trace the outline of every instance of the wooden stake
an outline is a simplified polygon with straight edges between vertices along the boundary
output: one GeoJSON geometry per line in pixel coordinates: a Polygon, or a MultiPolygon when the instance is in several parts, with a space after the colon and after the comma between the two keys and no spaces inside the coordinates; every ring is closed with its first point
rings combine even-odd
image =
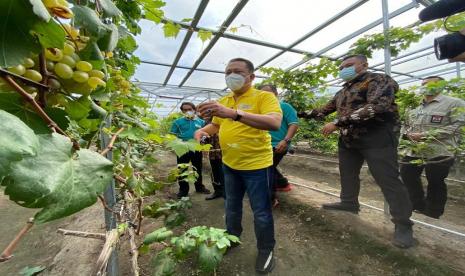
{"type": "Polygon", "coordinates": [[[103,240],[105,241],[106,239],[106,235],[101,233],[84,232],[80,231],[68,230],[59,228],[57,231],[59,233],[64,234],[62,235],[67,235],[85,238],[91,238],[103,240]]]}

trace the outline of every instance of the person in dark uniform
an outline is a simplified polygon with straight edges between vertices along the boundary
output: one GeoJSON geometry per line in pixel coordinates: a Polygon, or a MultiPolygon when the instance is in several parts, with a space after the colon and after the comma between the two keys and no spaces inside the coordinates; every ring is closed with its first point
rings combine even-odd
{"type": "Polygon", "coordinates": [[[358,199],[360,187],[359,175],[363,162],[366,161],[370,171],[382,191],[384,196],[390,207],[390,211],[395,228],[393,244],[402,248],[408,248],[414,245],[411,217],[412,209],[407,190],[399,177],[397,148],[399,139],[400,123],[397,106],[395,102],[395,94],[399,88],[397,83],[390,77],[384,74],[367,72],[368,65],[366,56],[360,55],[351,55],[344,58],[341,63],[339,75],[345,82],[342,89],[323,107],[299,113],[299,117],[321,119],[337,110],[337,119],[325,125],[321,131],[325,136],[339,130],[338,153],[341,184],[340,202],[324,204],[322,208],[359,213],[359,203],[358,199]]]}
{"type": "Polygon", "coordinates": [[[422,83],[423,102],[416,108],[408,112],[402,130],[402,137],[415,143],[427,141],[427,146],[420,151],[416,151],[409,148],[404,149],[400,173],[403,181],[407,186],[413,209],[427,216],[438,219],[444,212],[447,196],[447,187],[445,181],[454,162],[455,156],[453,149],[457,149],[460,140],[461,129],[465,124],[465,113],[459,109],[465,109],[465,101],[457,98],[442,95],[440,90],[433,84],[445,80],[437,76],[431,76],[424,79],[422,83]],[[423,188],[421,176],[424,169],[428,183],[426,194],[423,188]],[[434,87],[428,87],[431,83],[434,87]]]}
{"type": "MultiPolygon", "coordinates": [[[[195,104],[188,102],[183,102],[180,108],[184,115],[184,116],[174,121],[171,127],[170,133],[175,135],[184,141],[190,140],[194,138],[194,132],[204,126],[204,121],[195,115],[195,104]]],[[[194,185],[197,193],[208,194],[211,192],[202,184],[202,153],[199,151],[190,151],[185,154],[177,158],[177,164],[186,164],[191,163],[198,173],[198,177],[194,185]]],[[[176,197],[180,198],[188,196],[189,188],[189,183],[183,179],[178,181],[180,189],[176,197]]]]}

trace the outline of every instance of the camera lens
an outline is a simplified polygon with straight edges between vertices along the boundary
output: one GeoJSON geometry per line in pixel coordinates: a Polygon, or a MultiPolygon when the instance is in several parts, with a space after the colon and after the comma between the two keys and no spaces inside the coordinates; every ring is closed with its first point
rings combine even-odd
{"type": "Polygon", "coordinates": [[[457,32],[457,33],[448,34],[437,38],[434,41],[434,45],[436,57],[440,60],[445,59],[450,59],[455,57],[464,52],[465,52],[465,36],[457,32]]]}

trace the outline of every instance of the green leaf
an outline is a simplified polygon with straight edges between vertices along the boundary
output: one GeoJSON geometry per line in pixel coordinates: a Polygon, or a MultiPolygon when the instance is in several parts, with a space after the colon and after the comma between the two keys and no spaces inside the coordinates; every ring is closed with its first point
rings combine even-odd
{"type": "Polygon", "coordinates": [[[174,151],[178,157],[183,155],[190,151],[195,151],[196,149],[199,144],[197,141],[193,140],[187,141],[183,141],[180,139],[175,139],[168,142],[167,142],[166,146],[174,151]]]}
{"type": "Polygon", "coordinates": [[[164,24],[163,28],[164,32],[164,36],[167,37],[177,37],[178,33],[179,33],[181,28],[180,25],[172,23],[173,22],[168,22],[164,24]]]}
{"type": "Polygon", "coordinates": [[[24,276],[32,276],[37,275],[41,272],[47,268],[44,266],[38,266],[30,267],[26,266],[26,267],[22,269],[19,273],[24,276]]]}
{"type": "Polygon", "coordinates": [[[170,213],[169,215],[165,217],[165,225],[170,228],[172,228],[176,227],[180,225],[186,221],[187,217],[184,213],[180,212],[173,212],[175,213],[170,213]]]}
{"type": "Polygon", "coordinates": [[[86,118],[89,113],[91,109],[90,104],[91,106],[90,99],[86,96],[81,96],[78,100],[70,101],[65,109],[66,113],[67,112],[71,119],[76,120],[80,120],[86,118]]]}
{"type": "Polygon", "coordinates": [[[103,10],[103,15],[106,17],[117,17],[122,15],[122,13],[116,6],[113,2],[112,0],[100,0],[100,4],[103,10]]]}
{"type": "Polygon", "coordinates": [[[130,127],[126,129],[119,135],[121,139],[122,138],[127,138],[133,140],[139,140],[144,139],[147,134],[146,133],[144,130],[138,127],[130,127]]]}
{"type": "Polygon", "coordinates": [[[25,156],[32,156],[36,155],[39,144],[39,140],[32,130],[23,122],[15,116],[0,109],[0,120],[3,124],[0,124],[0,145],[2,145],[0,148],[0,182],[7,175],[10,166],[10,162],[19,160],[25,156]]]}
{"type": "Polygon", "coordinates": [[[190,18],[185,18],[180,21],[182,22],[186,22],[187,23],[192,21],[194,19],[190,18]]]}
{"type": "Polygon", "coordinates": [[[74,15],[74,22],[75,26],[84,28],[90,33],[92,37],[99,38],[105,35],[109,31],[108,26],[103,23],[100,19],[95,11],[85,6],[74,5],[72,8],[74,15]]]}
{"type": "Polygon", "coordinates": [[[199,37],[203,43],[204,42],[210,39],[211,39],[212,35],[212,32],[203,30],[199,30],[197,34],[198,35],[198,39],[199,37]]]}
{"type": "Polygon", "coordinates": [[[215,246],[209,246],[205,243],[201,243],[203,244],[200,244],[198,254],[199,252],[199,264],[201,269],[207,272],[213,272],[216,267],[218,266],[221,261],[223,257],[223,253],[215,246]]]}
{"type": "Polygon", "coordinates": [[[62,49],[66,40],[66,34],[62,27],[58,23],[53,20],[48,21],[50,22],[37,22],[30,31],[39,39],[41,45],[45,48],[57,48],[62,49]]]}
{"type": "Polygon", "coordinates": [[[44,110],[47,114],[54,122],[58,124],[58,125],[62,130],[66,130],[68,127],[70,122],[68,118],[67,119],[67,115],[66,111],[60,108],[50,107],[46,107],[44,110]]]}
{"type": "Polygon", "coordinates": [[[43,208],[35,216],[35,221],[41,223],[64,217],[72,214],[95,203],[98,195],[102,193],[113,177],[113,163],[97,153],[84,149],[74,152],[71,141],[67,137],[54,133],[47,135],[39,135],[39,146],[36,156],[28,156],[19,161],[11,163],[11,172],[4,180],[2,185],[6,186],[5,193],[13,201],[24,207],[31,208],[43,208]]]}
{"type": "Polygon", "coordinates": [[[43,119],[39,116],[37,114],[30,106],[25,103],[20,95],[16,93],[8,92],[0,92],[0,108],[18,117],[37,134],[44,134],[52,132],[47,126],[43,119]]]}
{"type": "Polygon", "coordinates": [[[176,237],[171,239],[171,243],[174,244],[175,250],[174,252],[178,258],[183,258],[194,251],[196,248],[196,241],[195,239],[185,235],[184,235],[180,237],[176,237]]]}
{"type": "Polygon", "coordinates": [[[33,11],[31,4],[26,0],[2,0],[0,3],[0,24],[1,28],[0,45],[0,67],[11,67],[22,63],[25,58],[30,56],[33,53],[37,53],[41,50],[40,45],[36,39],[30,34],[30,31],[34,25],[42,21],[33,11]]]}
{"type": "Polygon", "coordinates": [[[129,52],[134,52],[137,48],[138,47],[136,42],[132,34],[130,34],[128,30],[121,26],[119,26],[118,29],[119,36],[120,36],[117,47],[122,50],[129,52]]]}
{"type": "Polygon", "coordinates": [[[98,41],[98,45],[100,49],[100,50],[109,52],[113,51],[116,47],[117,46],[119,37],[118,28],[115,24],[109,24],[108,26],[107,24],[109,31],[98,41]]]}
{"type": "Polygon", "coordinates": [[[80,55],[81,59],[85,60],[92,64],[92,65],[94,69],[100,69],[104,68],[105,62],[104,63],[104,58],[102,54],[100,49],[95,41],[90,41],[92,42],[88,42],[85,48],[79,52],[79,57],[80,55]]]}
{"type": "Polygon", "coordinates": [[[176,265],[177,265],[175,261],[171,255],[171,248],[167,248],[158,253],[157,256],[153,259],[152,264],[155,270],[154,269],[153,275],[156,276],[170,276],[175,274],[176,270],[176,265]]]}
{"type": "Polygon", "coordinates": [[[51,16],[47,9],[41,0],[29,0],[29,1],[32,6],[34,14],[35,14],[41,19],[46,22],[48,22],[51,18],[51,16]]]}
{"type": "Polygon", "coordinates": [[[160,242],[165,240],[173,235],[173,232],[165,227],[162,227],[148,234],[144,237],[143,244],[147,245],[156,242],[160,242]]]}

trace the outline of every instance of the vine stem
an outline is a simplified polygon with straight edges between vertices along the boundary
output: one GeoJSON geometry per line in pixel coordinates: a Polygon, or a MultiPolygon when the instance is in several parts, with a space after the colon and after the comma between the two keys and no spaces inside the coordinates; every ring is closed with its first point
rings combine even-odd
{"type": "Polygon", "coordinates": [[[107,209],[107,211],[117,215],[118,217],[119,215],[119,213],[112,210],[107,204],[104,198],[102,197],[104,196],[98,195],[98,197],[102,203],[103,206],[106,211],[107,209]]]}
{"type": "Polygon", "coordinates": [[[19,242],[23,237],[32,227],[34,223],[34,219],[30,218],[25,225],[16,236],[9,244],[1,254],[0,257],[0,262],[3,262],[8,260],[12,258],[13,256],[12,254],[14,250],[17,246],[19,242]]]}
{"type": "MultiPolygon", "coordinates": [[[[66,29],[63,23],[56,17],[55,18],[61,26],[62,28],[67,34],[68,35],[75,46],[76,52],[79,52],[79,47],[76,41],[72,36],[70,32],[66,29]]],[[[78,4],[79,6],[79,3],[78,4]]]]}
{"type": "Polygon", "coordinates": [[[114,144],[116,140],[118,135],[126,128],[122,127],[113,135],[109,143],[106,147],[100,154],[103,156],[104,156],[111,150],[112,150],[114,144]]]}
{"type": "MultiPolygon", "coordinates": [[[[44,53],[44,50],[42,50],[42,51],[39,55],[39,64],[40,72],[43,77],[43,78],[41,82],[42,84],[47,85],[49,76],[46,65],[46,61],[44,53]]],[[[46,99],[45,94],[47,90],[42,87],[39,87],[39,102],[42,107],[46,107],[46,99]]]]}
{"type": "Polygon", "coordinates": [[[24,99],[32,105],[35,112],[47,123],[48,127],[52,129],[52,131],[56,132],[67,137],[71,139],[73,143],[73,147],[77,150],[79,149],[79,145],[75,140],[70,138],[52,119],[47,115],[40,105],[36,102],[34,98],[29,94],[14,80],[9,75],[5,75],[3,76],[2,76],[5,81],[16,90],[16,92],[20,94],[24,99]]]}
{"type": "MultiPolygon", "coordinates": [[[[136,245],[135,236],[136,235],[134,230],[132,226],[130,224],[127,229],[130,239],[129,238],[130,245],[131,261],[132,271],[134,276],[139,276],[138,256],[139,256],[138,251],[138,246],[136,245]]],[[[133,204],[133,200],[132,200],[130,192],[126,190],[125,192],[124,190],[124,198],[127,210],[132,210],[133,204]]],[[[126,214],[126,218],[128,221],[131,219],[129,213],[126,214]]]]}

